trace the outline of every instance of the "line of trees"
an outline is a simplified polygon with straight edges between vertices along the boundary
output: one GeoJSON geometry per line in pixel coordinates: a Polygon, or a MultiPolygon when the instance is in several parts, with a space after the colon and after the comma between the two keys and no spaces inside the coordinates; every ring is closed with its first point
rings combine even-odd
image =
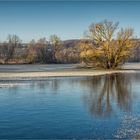
{"type": "Polygon", "coordinates": [[[49,40],[47,42],[46,38],[40,38],[38,41],[32,40],[24,47],[20,39],[17,35],[9,35],[7,41],[4,42],[0,44],[0,62],[1,64],[14,63],[40,63],[44,64],[49,63],[76,63],[80,62],[80,51],[78,46],[66,47],[57,35],[51,35],[49,40]]]}
{"type": "Polygon", "coordinates": [[[42,38],[37,41],[33,40],[24,48],[23,49],[22,44],[20,38],[16,35],[9,35],[7,41],[4,42],[0,44],[0,63],[5,63],[3,64],[10,63],[77,63],[82,62],[87,66],[98,67],[108,69],[114,69],[121,65],[125,63],[126,59],[127,59],[133,55],[133,51],[136,46],[136,43],[133,38],[133,29],[131,28],[127,28],[118,30],[118,23],[119,22],[115,23],[111,21],[104,20],[104,21],[98,23],[94,23],[89,26],[88,34],[86,38],[81,40],[79,44],[78,42],[75,46],[69,47],[65,46],[64,42],[60,40],[59,36],[54,35],[50,36],[50,40],[46,40],[46,38],[42,38]]]}

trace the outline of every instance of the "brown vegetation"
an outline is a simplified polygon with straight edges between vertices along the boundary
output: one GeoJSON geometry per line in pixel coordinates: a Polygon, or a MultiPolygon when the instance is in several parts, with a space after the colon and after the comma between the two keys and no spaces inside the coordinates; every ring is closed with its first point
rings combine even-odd
{"type": "Polygon", "coordinates": [[[121,30],[115,34],[118,27],[118,23],[114,23],[109,21],[105,21],[98,23],[92,24],[89,28],[89,41],[86,41],[82,42],[80,46],[82,50],[81,54],[80,54],[82,59],[87,65],[91,65],[97,67],[99,67],[107,69],[114,69],[118,67],[120,65],[124,64],[127,58],[131,56],[136,45],[135,41],[133,39],[133,29],[131,28],[127,28],[125,29],[121,28],[121,30]]]}
{"type": "Polygon", "coordinates": [[[37,41],[33,40],[29,43],[23,44],[17,35],[9,35],[7,41],[0,44],[0,64],[9,64],[30,63],[28,64],[35,63],[79,63],[83,62],[86,67],[101,67],[107,69],[113,69],[122,64],[126,61],[140,61],[140,41],[133,38],[133,31],[131,28],[127,29],[122,29],[116,34],[115,34],[118,27],[118,23],[109,22],[108,20],[103,22],[93,24],[89,27],[89,31],[88,38],[81,40],[73,40],[61,41],[59,37],[55,35],[50,36],[50,40],[46,40],[46,38],[41,38],[37,41]],[[133,47],[138,46],[135,48],[133,47]],[[134,51],[134,56],[133,54],[134,51]]]}

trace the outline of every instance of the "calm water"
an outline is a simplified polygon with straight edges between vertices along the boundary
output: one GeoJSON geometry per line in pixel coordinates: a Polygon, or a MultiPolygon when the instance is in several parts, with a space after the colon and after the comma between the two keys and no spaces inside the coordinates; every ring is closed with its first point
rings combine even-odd
{"type": "MultiPolygon", "coordinates": [[[[91,139],[94,138],[103,139],[123,138],[130,139],[138,137],[140,134],[140,73],[134,73],[132,74],[117,74],[93,77],[71,77],[49,78],[43,81],[15,81],[18,83],[25,83],[25,85],[20,85],[13,87],[6,87],[0,88],[0,138],[35,138],[39,139],[43,138],[54,139],[83,139],[87,138],[91,139]]],[[[4,81],[8,83],[12,81],[4,81]]],[[[4,82],[2,80],[0,83],[4,82]]]]}

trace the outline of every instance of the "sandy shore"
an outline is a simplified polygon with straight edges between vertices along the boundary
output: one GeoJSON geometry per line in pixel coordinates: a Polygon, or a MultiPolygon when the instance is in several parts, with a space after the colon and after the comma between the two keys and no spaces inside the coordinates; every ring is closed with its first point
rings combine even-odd
{"type": "Polygon", "coordinates": [[[137,71],[133,70],[124,70],[118,71],[120,70],[116,71],[118,70],[114,71],[92,71],[94,72],[84,71],[85,72],[81,71],[67,72],[32,72],[18,73],[20,72],[14,73],[0,73],[0,80],[10,80],[19,79],[23,79],[30,78],[28,79],[36,78],[51,77],[66,76],[93,76],[102,75],[116,73],[132,73],[137,71]]]}
{"type": "Polygon", "coordinates": [[[60,76],[92,76],[108,74],[117,73],[132,73],[138,71],[140,71],[139,69],[140,67],[140,63],[135,63],[133,64],[128,64],[123,67],[123,70],[113,70],[109,71],[105,70],[85,69],[77,69],[76,70],[75,65],[10,65],[6,65],[0,66],[0,80],[7,80],[22,79],[39,78],[50,77],[55,76],[53,77],[60,76]]]}

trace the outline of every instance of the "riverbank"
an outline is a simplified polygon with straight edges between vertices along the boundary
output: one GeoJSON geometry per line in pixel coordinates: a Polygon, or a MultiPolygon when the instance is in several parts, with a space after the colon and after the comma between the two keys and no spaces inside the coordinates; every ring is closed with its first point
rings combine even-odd
{"type": "Polygon", "coordinates": [[[6,73],[0,73],[0,78],[1,80],[7,78],[5,79],[9,79],[14,78],[12,79],[21,78],[31,78],[35,77],[33,78],[37,77],[35,78],[40,77],[51,77],[55,76],[53,77],[60,76],[94,76],[108,74],[117,73],[121,73],[128,72],[126,73],[132,72],[136,72],[133,70],[124,70],[126,71],[122,70],[108,71],[97,71],[93,70],[95,71],[81,71],[65,72],[28,72],[22,73],[24,72],[20,73],[22,72],[18,73],[20,72],[14,73],[10,73],[4,72],[6,73]]]}
{"type": "Polygon", "coordinates": [[[23,79],[21,80],[28,79],[37,79],[49,77],[66,76],[94,76],[107,74],[118,73],[130,73],[138,71],[140,71],[140,63],[128,63],[123,66],[122,70],[105,70],[87,69],[80,69],[75,67],[78,65],[74,64],[62,64],[44,65],[0,65],[0,80],[18,80],[23,79]]]}

